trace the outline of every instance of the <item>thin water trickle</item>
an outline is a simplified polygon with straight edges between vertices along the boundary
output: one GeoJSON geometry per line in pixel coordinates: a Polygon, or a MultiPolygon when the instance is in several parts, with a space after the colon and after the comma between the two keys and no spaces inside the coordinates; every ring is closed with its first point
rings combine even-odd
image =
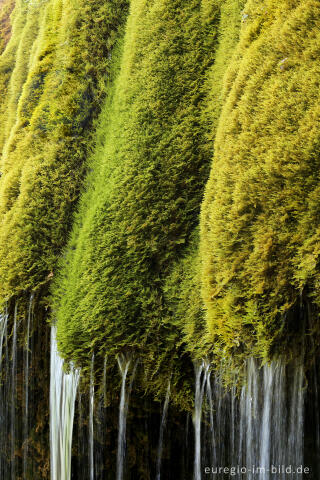
{"type": "MultiPolygon", "coordinates": [[[[255,374],[257,370],[255,359],[250,359],[248,362],[247,385],[246,406],[246,464],[251,466],[259,464],[258,455],[259,441],[259,428],[257,424],[258,416],[258,385],[255,374]]],[[[254,475],[251,470],[248,474],[248,480],[253,479],[254,475]]]]}
{"type": "Polygon", "coordinates": [[[201,468],[200,464],[201,458],[201,416],[202,410],[201,387],[201,378],[204,366],[203,362],[199,365],[195,365],[195,396],[194,419],[195,441],[194,466],[194,480],[201,480],[201,468]]]}
{"type": "MultiPolygon", "coordinates": [[[[287,455],[289,464],[296,466],[304,464],[303,463],[304,433],[304,392],[303,388],[304,378],[304,372],[302,364],[295,366],[292,376],[293,378],[291,384],[291,402],[289,416],[289,423],[288,427],[289,435],[287,455]]],[[[298,479],[302,475],[294,474],[293,477],[298,479]]]]}
{"type": "Polygon", "coordinates": [[[230,427],[230,433],[231,431],[230,440],[231,443],[230,448],[230,456],[233,462],[235,458],[235,451],[236,429],[236,404],[235,406],[236,400],[236,388],[237,387],[233,386],[230,393],[231,397],[231,406],[230,427]]]}
{"type": "Polygon", "coordinates": [[[79,480],[83,478],[83,461],[85,449],[84,445],[83,432],[83,421],[82,402],[81,381],[79,381],[79,383],[77,395],[77,408],[78,418],[77,416],[78,423],[77,428],[78,426],[78,432],[77,430],[78,436],[77,440],[78,442],[78,454],[77,458],[78,462],[78,472],[79,480]]]}
{"type": "Polygon", "coordinates": [[[8,314],[6,310],[5,313],[1,315],[0,316],[0,372],[2,367],[3,353],[3,346],[6,335],[8,318],[8,314]]]}
{"type": "Polygon", "coordinates": [[[107,390],[107,356],[105,356],[104,360],[103,377],[103,383],[102,387],[103,395],[103,401],[104,405],[106,404],[107,390]]]}
{"type": "Polygon", "coordinates": [[[195,394],[194,419],[195,443],[194,466],[194,480],[201,480],[201,429],[202,409],[204,393],[208,373],[210,365],[204,362],[200,363],[202,364],[195,365],[195,394]]]}
{"type": "Polygon", "coordinates": [[[119,355],[118,359],[118,364],[120,372],[122,378],[120,399],[119,412],[118,438],[117,459],[117,469],[116,480],[123,480],[125,462],[126,448],[126,432],[127,416],[130,396],[131,392],[136,369],[137,365],[137,361],[135,364],[131,376],[130,384],[128,389],[126,389],[126,381],[129,369],[131,362],[131,358],[127,358],[123,355],[119,355]]]}
{"type": "MultiPolygon", "coordinates": [[[[266,470],[262,473],[260,473],[259,478],[261,479],[269,480],[270,476],[269,468],[271,464],[271,425],[272,403],[272,397],[274,374],[274,367],[272,364],[269,368],[264,368],[263,377],[263,389],[264,399],[263,406],[261,431],[260,440],[260,466],[266,470]]],[[[255,465],[252,461],[250,465],[255,465]]]]}
{"type": "Polygon", "coordinates": [[[90,480],[94,480],[94,392],[94,356],[93,354],[91,364],[90,381],[90,385],[89,408],[89,456],[90,476],[90,480]]]}
{"type": "Polygon", "coordinates": [[[12,341],[12,347],[11,380],[11,476],[12,480],[16,480],[16,444],[15,446],[16,438],[16,417],[15,413],[16,405],[16,372],[17,350],[17,308],[18,306],[16,302],[14,312],[14,319],[12,341]]]}
{"type": "Polygon", "coordinates": [[[1,380],[0,385],[0,478],[10,478],[10,473],[6,456],[8,437],[9,439],[9,422],[8,418],[9,408],[9,399],[8,395],[9,391],[8,378],[8,344],[7,340],[8,316],[7,305],[5,311],[0,317],[0,376],[1,380]]]}
{"type": "Polygon", "coordinates": [[[156,480],[160,480],[161,476],[161,466],[162,458],[163,446],[163,442],[164,432],[166,424],[170,397],[170,381],[169,381],[167,389],[166,396],[162,413],[161,423],[160,426],[159,441],[157,453],[156,479],[156,480]]]}
{"type": "Polygon", "coordinates": [[[246,388],[244,385],[241,389],[240,404],[239,409],[240,413],[239,424],[239,433],[238,450],[238,454],[237,458],[238,462],[238,465],[242,466],[244,462],[244,453],[245,449],[244,446],[245,438],[246,416],[246,388]]]}
{"type": "Polygon", "coordinates": [[[313,379],[314,397],[315,401],[314,402],[314,410],[315,422],[316,442],[317,450],[319,453],[320,449],[320,430],[319,399],[318,379],[317,368],[317,364],[316,359],[313,363],[313,379]]]}
{"type": "Polygon", "coordinates": [[[216,450],[216,434],[214,426],[214,415],[213,394],[211,384],[211,372],[208,372],[207,376],[206,385],[206,390],[209,409],[210,432],[211,450],[210,448],[211,458],[211,464],[214,465],[217,463],[216,450]]]}
{"type": "Polygon", "coordinates": [[[30,338],[30,332],[32,332],[32,322],[33,308],[34,294],[32,293],[30,297],[28,310],[27,321],[27,327],[25,348],[24,359],[24,380],[25,402],[24,409],[23,432],[23,437],[24,441],[23,446],[23,475],[25,479],[27,475],[28,457],[28,447],[29,425],[29,373],[30,361],[32,353],[29,346],[30,338]]]}
{"type": "Polygon", "coordinates": [[[99,390],[99,394],[96,395],[96,405],[94,418],[95,432],[94,439],[95,437],[94,460],[95,479],[103,479],[106,474],[105,467],[106,469],[106,461],[111,455],[106,447],[107,435],[107,417],[106,413],[107,391],[107,356],[104,357],[102,381],[99,390]]]}

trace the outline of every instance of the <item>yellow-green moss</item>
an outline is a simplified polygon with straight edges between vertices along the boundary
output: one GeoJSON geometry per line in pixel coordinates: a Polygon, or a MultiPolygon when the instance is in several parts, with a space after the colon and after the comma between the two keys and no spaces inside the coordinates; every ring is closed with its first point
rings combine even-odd
{"type": "Polygon", "coordinates": [[[1,173],[0,186],[0,272],[1,284],[0,299],[4,299],[45,282],[55,269],[57,259],[71,225],[73,208],[78,196],[84,174],[86,158],[91,151],[95,120],[105,97],[105,82],[110,63],[110,55],[117,36],[117,31],[126,15],[127,1],[106,2],[53,0],[37,3],[18,0],[13,15],[12,37],[0,59],[0,81],[4,91],[4,100],[0,113],[1,136],[0,145],[2,152],[0,164],[1,173]]]}
{"type": "Polygon", "coordinates": [[[207,324],[215,351],[221,356],[250,351],[266,357],[273,343],[281,338],[281,332],[285,325],[285,313],[298,301],[300,294],[306,289],[317,297],[319,236],[319,119],[319,92],[320,70],[318,59],[320,40],[319,20],[320,8],[319,2],[312,0],[299,1],[291,0],[283,1],[267,0],[263,2],[248,1],[244,9],[240,41],[224,79],[222,112],[215,142],[215,151],[210,178],[206,190],[201,219],[201,246],[203,266],[203,294],[207,309],[207,324]]]}
{"type": "MultiPolygon", "coordinates": [[[[105,140],[94,157],[87,191],[83,198],[70,243],[61,264],[62,269],[54,290],[60,350],[65,357],[85,364],[93,351],[99,356],[109,355],[108,365],[112,365],[118,352],[135,352],[144,364],[147,387],[158,393],[165,391],[170,373],[174,370],[172,382],[188,383],[193,375],[190,358],[184,359],[181,337],[181,323],[170,317],[170,305],[166,300],[165,283],[175,263],[185,256],[193,231],[197,227],[200,205],[211,159],[212,150],[208,144],[210,122],[203,122],[202,115],[206,100],[209,72],[214,60],[220,15],[218,6],[213,7],[205,17],[201,0],[155,0],[151,2],[132,0],[122,51],[119,57],[119,72],[115,79],[111,107],[108,101],[102,120],[101,136],[105,140]]],[[[180,403],[185,392],[190,386],[185,385],[180,392],[180,403]]]]}
{"type": "Polygon", "coordinates": [[[0,54],[2,53],[6,46],[10,38],[11,34],[11,14],[14,7],[15,1],[13,0],[2,0],[2,2],[0,5],[0,54]]]}

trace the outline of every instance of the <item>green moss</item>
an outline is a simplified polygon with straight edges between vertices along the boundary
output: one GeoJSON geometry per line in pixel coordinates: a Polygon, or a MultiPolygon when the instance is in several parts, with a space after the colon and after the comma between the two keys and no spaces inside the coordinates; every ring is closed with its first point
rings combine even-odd
{"type": "MultiPolygon", "coordinates": [[[[164,288],[169,310],[167,322],[178,326],[176,343],[183,345],[193,358],[204,357],[211,352],[212,340],[206,335],[207,327],[205,319],[206,315],[206,310],[201,293],[201,258],[199,250],[199,235],[198,226],[193,230],[190,243],[181,256],[174,264],[166,280],[164,288]]],[[[213,156],[213,143],[223,102],[224,76],[233,53],[239,39],[240,26],[242,17],[241,12],[244,1],[202,2],[202,16],[207,22],[213,14],[219,18],[217,43],[213,63],[208,72],[204,89],[206,96],[202,113],[202,124],[206,126],[206,141],[203,145],[209,157],[213,156]]],[[[210,39],[211,26],[209,21],[206,34],[210,39]]]]}
{"type": "Polygon", "coordinates": [[[119,351],[134,351],[144,364],[145,371],[155,392],[165,388],[174,364],[181,367],[173,370],[183,372],[183,361],[191,367],[190,360],[181,360],[182,344],[178,338],[182,331],[175,321],[168,321],[171,307],[167,301],[166,282],[175,263],[184,256],[198,222],[199,209],[211,157],[211,150],[208,142],[210,123],[203,122],[202,116],[206,101],[209,71],[213,63],[219,22],[219,8],[213,8],[209,16],[203,16],[203,7],[200,1],[174,1],[156,0],[150,3],[134,0],[131,5],[122,51],[119,57],[119,72],[115,77],[112,101],[108,103],[102,119],[101,136],[105,143],[99,147],[92,163],[93,170],[79,212],[72,236],[55,289],[59,347],[64,356],[85,363],[94,349],[97,355],[107,353],[113,361],[119,351]]]}
{"type": "Polygon", "coordinates": [[[11,34],[11,14],[14,7],[15,1],[13,0],[3,0],[0,6],[0,53],[1,55],[6,46],[10,38],[11,34]]]}
{"type": "Polygon", "coordinates": [[[135,355],[143,363],[145,374],[139,379],[141,386],[157,395],[163,393],[172,374],[173,398],[182,408],[190,408],[192,359],[214,354],[223,363],[252,353],[266,358],[291,338],[289,317],[301,296],[308,295],[317,305],[319,236],[318,225],[319,68],[316,61],[319,39],[318,21],[319,7],[315,0],[252,1],[236,0],[131,0],[128,16],[128,1],[49,0],[38,4],[18,0],[9,21],[13,1],[8,0],[0,15],[0,22],[9,22],[0,38],[0,222],[0,301],[27,290],[39,288],[55,277],[53,292],[53,319],[57,318],[59,347],[63,356],[85,366],[94,350],[98,364],[107,351],[109,368],[113,370],[118,352],[135,355]],[[199,212],[202,204],[199,252],[199,212]],[[57,261],[63,251],[57,275],[57,261]],[[74,220],[74,209],[81,197],[74,220]]]}
{"type": "Polygon", "coordinates": [[[245,8],[239,44],[224,79],[223,108],[215,142],[215,155],[202,209],[201,224],[201,244],[203,268],[203,295],[208,311],[209,338],[219,356],[254,353],[267,358],[273,344],[280,339],[286,323],[286,314],[299,300],[301,293],[306,290],[317,299],[319,234],[318,183],[319,157],[318,151],[319,141],[319,87],[320,71],[316,56],[319,39],[319,3],[314,1],[281,1],[268,0],[262,3],[248,1],[245,8]]]}
{"type": "Polygon", "coordinates": [[[126,1],[110,2],[65,2],[61,0],[52,0],[41,4],[17,2],[13,17],[12,37],[0,60],[0,79],[5,91],[5,101],[0,114],[2,154],[1,158],[0,201],[0,266],[1,286],[0,299],[5,299],[24,290],[46,282],[49,274],[55,270],[57,258],[66,241],[67,233],[71,225],[73,208],[78,197],[84,174],[86,157],[91,151],[95,120],[105,96],[105,79],[109,69],[111,52],[116,40],[118,29],[126,15],[126,1]]]}

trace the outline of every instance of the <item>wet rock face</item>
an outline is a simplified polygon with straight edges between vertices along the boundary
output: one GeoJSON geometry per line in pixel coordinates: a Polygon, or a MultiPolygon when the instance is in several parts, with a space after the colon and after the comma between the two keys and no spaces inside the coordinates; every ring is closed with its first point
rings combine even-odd
{"type": "MultiPolygon", "coordinates": [[[[242,385],[225,388],[223,384],[224,371],[214,371],[209,363],[198,364],[194,377],[190,378],[195,388],[190,393],[195,403],[193,412],[179,411],[176,405],[163,397],[160,402],[141,390],[138,368],[133,376],[134,364],[130,365],[125,379],[117,369],[114,373],[118,378],[118,387],[114,388],[114,381],[102,373],[97,362],[81,378],[76,394],[73,398],[74,414],[71,461],[71,479],[88,480],[93,471],[93,480],[112,480],[116,479],[119,439],[119,409],[121,405],[121,382],[125,380],[126,427],[122,449],[122,480],[136,479],[153,480],[159,472],[158,466],[159,444],[161,440],[161,457],[160,480],[191,480],[209,466],[221,465],[275,463],[283,465],[302,464],[311,469],[315,476],[319,470],[319,405],[320,379],[319,362],[314,362],[304,375],[301,365],[294,361],[286,366],[286,359],[278,360],[262,368],[258,361],[251,359],[247,364],[242,385]]],[[[14,474],[16,479],[39,480],[50,479],[49,419],[50,355],[50,330],[47,324],[47,312],[37,304],[38,298],[29,297],[19,304],[12,302],[0,322],[1,377],[0,392],[0,476],[7,478],[14,474]]],[[[64,389],[58,407],[63,408],[64,389]]]]}
{"type": "Polygon", "coordinates": [[[0,443],[0,478],[33,479],[41,480],[49,477],[50,464],[48,444],[49,438],[49,405],[48,398],[50,377],[48,348],[50,344],[49,331],[46,310],[36,305],[33,296],[9,304],[0,322],[0,347],[1,365],[0,374],[1,378],[0,389],[0,420],[1,424],[0,443]]]}

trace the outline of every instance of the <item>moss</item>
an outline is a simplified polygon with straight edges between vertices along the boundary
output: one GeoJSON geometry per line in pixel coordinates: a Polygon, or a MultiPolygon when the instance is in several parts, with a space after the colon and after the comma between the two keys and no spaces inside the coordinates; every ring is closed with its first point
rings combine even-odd
{"type": "Polygon", "coordinates": [[[71,225],[73,209],[84,177],[86,158],[92,148],[94,124],[105,96],[105,80],[110,64],[110,55],[117,36],[117,31],[126,14],[127,3],[123,1],[115,2],[65,2],[61,0],[52,0],[39,5],[17,1],[13,16],[12,37],[0,60],[0,79],[5,89],[5,102],[1,111],[1,131],[0,144],[2,148],[0,190],[0,215],[2,227],[0,233],[0,262],[1,290],[0,295],[2,300],[29,288],[33,288],[48,281],[55,269],[57,258],[66,241],[67,233],[71,225]]]}
{"type": "Polygon", "coordinates": [[[284,348],[284,342],[302,332],[301,325],[293,329],[291,318],[301,297],[318,304],[318,132],[318,3],[314,0],[266,0],[262,2],[238,0],[131,0],[128,16],[128,1],[82,1],[50,0],[36,4],[19,0],[10,16],[13,2],[6,0],[0,18],[5,28],[0,40],[0,171],[0,273],[1,281],[0,302],[27,290],[46,288],[53,277],[53,319],[57,318],[59,347],[63,356],[85,366],[94,351],[99,360],[107,354],[111,372],[119,352],[135,355],[144,366],[146,376],[140,375],[140,387],[161,396],[172,374],[173,398],[182,407],[190,410],[192,359],[214,354],[222,362],[241,360],[251,352],[265,359],[284,348]]]}
{"type": "MultiPolygon", "coordinates": [[[[199,249],[199,230],[197,225],[192,233],[190,243],[179,258],[173,265],[166,279],[164,288],[165,294],[165,301],[169,305],[167,322],[177,326],[177,334],[176,343],[181,345],[194,358],[204,357],[210,354],[212,343],[210,338],[206,335],[207,327],[205,319],[206,315],[206,309],[201,293],[202,283],[201,279],[202,261],[199,249]]],[[[212,28],[208,20],[214,15],[219,19],[217,31],[218,33],[216,47],[212,64],[208,70],[204,87],[205,95],[201,119],[206,128],[206,140],[202,147],[207,149],[207,156],[213,155],[213,140],[215,136],[223,102],[224,76],[233,53],[239,39],[240,26],[244,1],[202,2],[202,15],[208,26],[206,34],[209,39],[212,28]]]]}
{"type": "Polygon", "coordinates": [[[141,360],[149,379],[148,386],[158,392],[165,389],[172,369],[180,373],[180,380],[183,384],[183,361],[188,372],[192,366],[189,359],[181,359],[182,346],[175,343],[181,327],[167,321],[169,305],[166,300],[165,283],[176,261],[182,258],[191,240],[190,236],[198,223],[199,208],[205,183],[207,179],[211,152],[208,142],[210,124],[201,121],[206,100],[209,71],[213,63],[219,20],[219,8],[214,8],[208,16],[203,16],[203,6],[199,0],[189,2],[156,0],[150,3],[134,0],[131,5],[122,51],[118,58],[119,65],[113,86],[113,100],[108,102],[100,122],[102,126],[99,135],[103,140],[92,161],[92,172],[84,195],[70,242],[61,265],[62,269],[54,290],[58,328],[59,347],[64,356],[85,363],[93,349],[98,355],[107,353],[113,361],[119,351],[133,351],[141,360]]]}
{"type": "Polygon", "coordinates": [[[224,78],[223,108],[215,141],[215,154],[202,208],[201,223],[201,245],[203,268],[203,294],[207,309],[209,337],[217,354],[221,356],[257,354],[265,358],[269,356],[273,344],[280,339],[286,321],[286,314],[299,300],[301,292],[306,290],[317,299],[319,213],[317,208],[319,157],[318,153],[319,137],[317,126],[319,122],[319,66],[316,60],[319,37],[319,3],[314,1],[277,1],[269,0],[262,3],[251,1],[246,3],[239,44],[224,78]]]}
{"type": "Polygon", "coordinates": [[[2,53],[6,46],[10,38],[11,34],[11,21],[10,16],[14,7],[15,1],[13,0],[3,0],[0,6],[0,27],[1,25],[0,32],[0,54],[2,53]]]}

